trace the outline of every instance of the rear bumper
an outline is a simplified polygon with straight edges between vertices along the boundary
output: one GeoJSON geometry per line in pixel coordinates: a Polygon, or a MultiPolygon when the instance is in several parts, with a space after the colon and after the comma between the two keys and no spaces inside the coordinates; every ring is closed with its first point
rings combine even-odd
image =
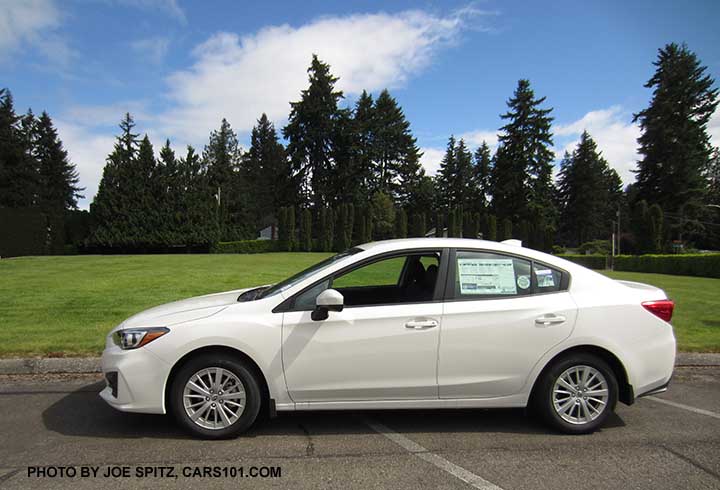
{"type": "Polygon", "coordinates": [[[165,413],[164,400],[165,382],[172,367],[144,348],[125,351],[114,345],[107,347],[103,353],[101,362],[102,370],[106,380],[106,386],[100,393],[100,397],[114,408],[122,411],[148,413],[165,413]]]}
{"type": "Polygon", "coordinates": [[[670,383],[670,379],[667,382],[662,385],[644,392],[644,393],[639,394],[635,397],[638,398],[659,394],[667,391],[668,387],[670,383]]]}

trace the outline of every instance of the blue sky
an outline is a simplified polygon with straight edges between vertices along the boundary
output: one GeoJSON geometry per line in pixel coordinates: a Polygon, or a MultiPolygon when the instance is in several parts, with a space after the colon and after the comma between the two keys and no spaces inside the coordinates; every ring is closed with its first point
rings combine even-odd
{"type": "MultiPolygon", "coordinates": [[[[126,110],[135,116],[139,131],[148,133],[158,149],[166,137],[180,153],[188,143],[201,148],[222,117],[227,117],[246,146],[250,129],[263,110],[281,128],[287,116],[290,100],[296,100],[306,84],[306,70],[312,52],[329,62],[350,105],[364,87],[375,94],[387,86],[401,104],[424,151],[423,164],[430,174],[436,170],[449,134],[465,138],[472,147],[487,139],[493,145],[505,105],[519,78],[529,78],[538,96],[547,96],[546,106],[554,108],[556,151],[560,154],[575,143],[583,129],[589,130],[612,165],[628,184],[636,156],[637,129],[631,115],[646,105],[651,92],[642,86],[652,73],[657,49],[669,41],[684,42],[698,54],[711,76],[720,80],[720,1],[670,1],[540,2],[460,1],[388,2],[366,1],[266,2],[166,0],[0,0],[0,85],[11,88],[18,110],[49,111],[88,191],[80,207],[86,207],[93,196],[120,119],[126,110]]],[[[716,116],[709,125],[715,146],[720,144],[720,118],[716,116]]]]}

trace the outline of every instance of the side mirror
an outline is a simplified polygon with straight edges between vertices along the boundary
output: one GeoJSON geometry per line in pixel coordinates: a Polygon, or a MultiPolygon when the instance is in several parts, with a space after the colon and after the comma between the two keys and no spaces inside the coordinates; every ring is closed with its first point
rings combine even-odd
{"type": "Polygon", "coordinates": [[[321,321],[327,319],[329,315],[329,311],[335,311],[339,312],[343,310],[344,306],[344,299],[341,293],[333,289],[326,289],[317,296],[316,301],[316,306],[311,315],[312,320],[317,321],[321,321]]]}

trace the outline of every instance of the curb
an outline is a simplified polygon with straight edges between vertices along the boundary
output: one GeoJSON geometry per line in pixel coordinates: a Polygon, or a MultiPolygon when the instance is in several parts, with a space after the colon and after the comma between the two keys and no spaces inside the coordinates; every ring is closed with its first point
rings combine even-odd
{"type": "Polygon", "coordinates": [[[91,373],[101,373],[101,364],[99,356],[90,358],[30,358],[0,359],[0,375],[35,374],[68,373],[78,374],[91,373]]]}
{"type": "MultiPolygon", "coordinates": [[[[25,375],[58,374],[66,373],[71,374],[88,374],[101,372],[101,362],[99,357],[81,358],[28,358],[0,359],[0,375],[25,375]]],[[[705,367],[720,366],[720,353],[677,353],[675,367],[705,367]]]]}

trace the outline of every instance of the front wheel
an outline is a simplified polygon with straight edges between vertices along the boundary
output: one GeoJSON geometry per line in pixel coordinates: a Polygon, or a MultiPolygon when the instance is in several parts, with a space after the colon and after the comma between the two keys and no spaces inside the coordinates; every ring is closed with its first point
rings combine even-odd
{"type": "Polygon", "coordinates": [[[592,432],[601,426],[614,409],[618,398],[618,384],[613,371],[601,358],[588,354],[574,354],[556,362],[544,373],[535,393],[535,408],[546,422],[559,431],[571,434],[583,434],[592,432]]]}
{"type": "Polygon", "coordinates": [[[249,428],[257,418],[261,403],[261,392],[254,374],[241,362],[230,357],[202,356],[190,361],[182,367],[173,381],[171,395],[172,411],[180,424],[194,435],[207,439],[221,439],[235,436],[249,428]]]}

